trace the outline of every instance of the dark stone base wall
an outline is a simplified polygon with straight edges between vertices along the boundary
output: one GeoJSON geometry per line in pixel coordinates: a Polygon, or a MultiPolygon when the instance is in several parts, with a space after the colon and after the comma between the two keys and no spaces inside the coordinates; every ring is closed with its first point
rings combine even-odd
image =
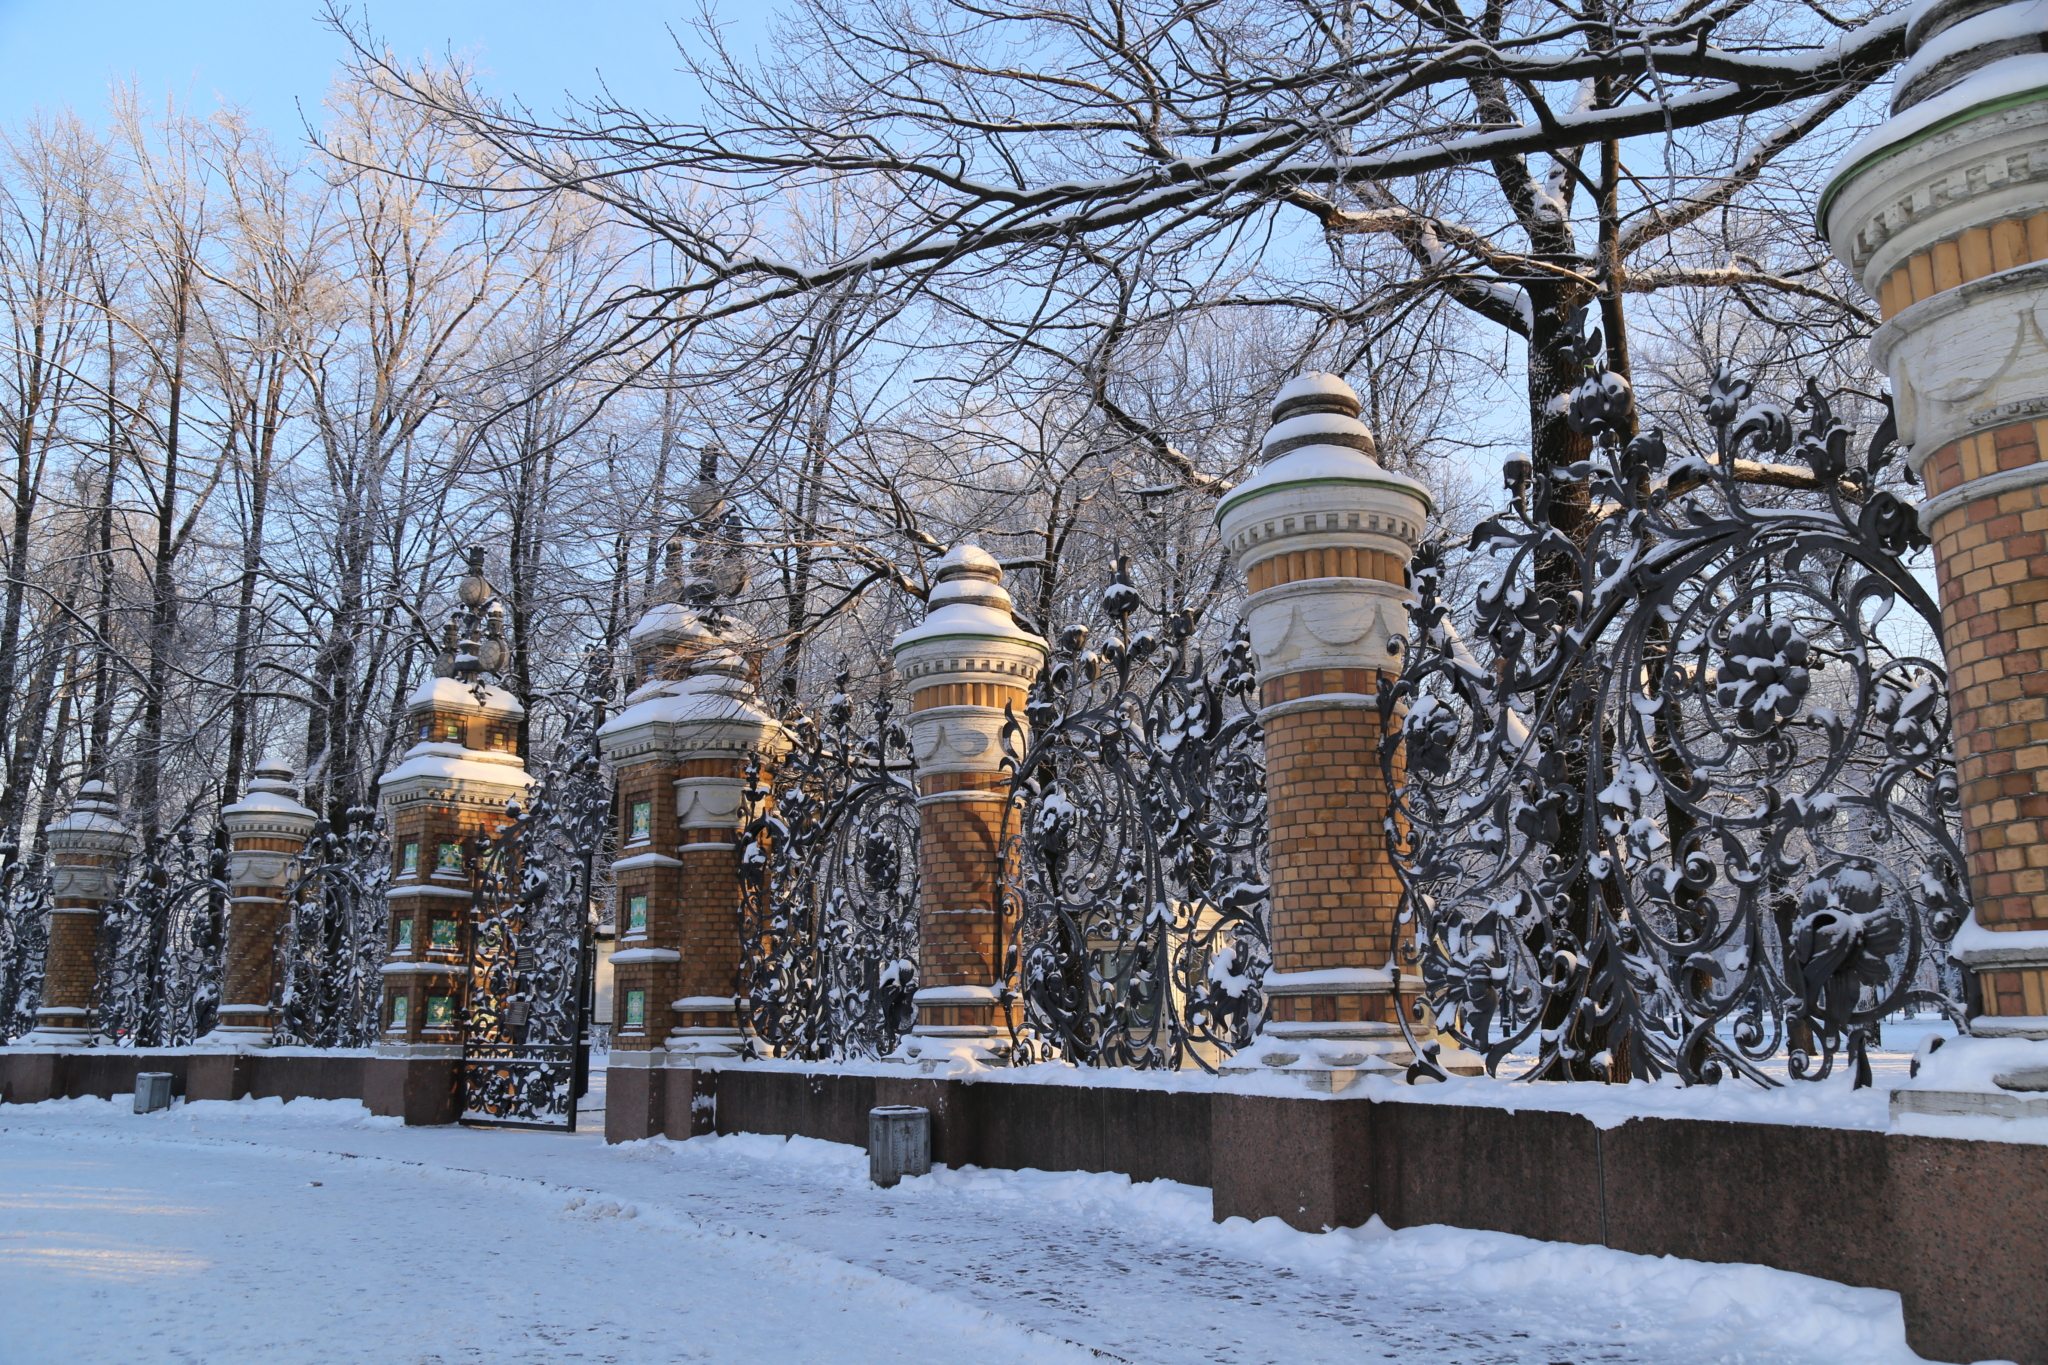
{"type": "Polygon", "coordinates": [[[1214,1217],[1276,1218],[1304,1230],[1360,1225],[1376,1214],[1393,1227],[1441,1224],[1705,1261],[1754,1263],[1900,1293],[1912,1347],[1935,1360],[2002,1358],[2048,1365],[2048,1295],[2040,1290],[2048,1255],[2048,1146],[1932,1138],[1807,1126],[1641,1118],[1604,1131],[1579,1115],[1417,1103],[1278,1097],[800,1073],[732,1066],[717,1073],[716,1131],[807,1136],[865,1147],[867,1109],[878,1104],[921,1104],[933,1110],[933,1159],[951,1165],[1113,1172],[1211,1187],[1214,1217]]]}
{"type": "Polygon", "coordinates": [[[34,1103],[57,1098],[115,1098],[133,1093],[136,1075],[147,1070],[171,1073],[173,1094],[188,1100],[227,1100],[253,1098],[361,1100],[375,1113],[401,1117],[409,1124],[450,1124],[458,1118],[454,1093],[455,1063],[444,1060],[395,1060],[361,1056],[273,1055],[262,1053],[140,1052],[111,1049],[83,1049],[75,1051],[0,1052],[0,1103],[34,1103]]]}

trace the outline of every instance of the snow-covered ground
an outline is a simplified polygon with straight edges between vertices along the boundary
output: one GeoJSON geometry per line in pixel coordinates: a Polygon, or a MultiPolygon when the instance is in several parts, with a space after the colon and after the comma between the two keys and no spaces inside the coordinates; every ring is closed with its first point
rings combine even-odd
{"type": "Polygon", "coordinates": [[[864,1156],[852,1147],[750,1136],[605,1147],[598,1136],[398,1127],[344,1101],[198,1103],[137,1117],[126,1102],[66,1101],[0,1110],[0,1361],[856,1361],[889,1359],[1507,1362],[1908,1361],[1897,1296],[1754,1267],[1717,1266],[1440,1228],[1301,1234],[1272,1222],[1212,1224],[1206,1190],[1099,1175],[941,1170],[886,1192],[866,1184],[864,1156]]]}

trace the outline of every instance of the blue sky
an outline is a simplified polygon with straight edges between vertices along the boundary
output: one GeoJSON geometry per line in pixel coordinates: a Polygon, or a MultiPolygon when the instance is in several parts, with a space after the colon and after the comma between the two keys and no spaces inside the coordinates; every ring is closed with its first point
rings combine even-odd
{"type": "MultiPolygon", "coordinates": [[[[314,115],[344,47],[318,20],[321,0],[0,0],[0,124],[14,125],[38,109],[72,107],[95,122],[102,116],[111,84],[133,79],[152,103],[171,95],[197,114],[235,103],[283,139],[301,129],[300,106],[314,115]]],[[[673,115],[693,113],[694,93],[676,72],[676,53],[666,28],[695,14],[698,0],[401,0],[357,1],[379,34],[402,57],[424,57],[452,50],[480,66],[493,93],[519,96],[540,112],[561,106],[565,92],[590,93],[601,74],[623,101],[673,115]]],[[[743,49],[763,40],[774,0],[716,0],[713,9],[743,49]]]]}

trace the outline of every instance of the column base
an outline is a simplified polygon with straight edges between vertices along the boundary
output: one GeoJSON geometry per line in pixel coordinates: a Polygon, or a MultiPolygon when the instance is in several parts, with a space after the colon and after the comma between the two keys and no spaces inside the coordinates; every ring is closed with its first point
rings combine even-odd
{"type": "Polygon", "coordinates": [[[1906,1116],[2015,1120],[2048,1118],[2048,1017],[1981,1018],[1972,1024],[1972,1033],[1923,1050],[1914,1062],[1914,1075],[1890,1094],[1890,1113],[1894,1122],[1906,1116]]]}
{"type": "Polygon", "coordinates": [[[671,1066],[691,1067],[702,1066],[711,1067],[745,1055],[745,1040],[737,1025],[735,1003],[731,996],[691,996],[675,1000],[671,1007],[675,1017],[682,1021],[670,1029],[665,1042],[671,1066]]]}
{"type": "Polygon", "coordinates": [[[1271,1074],[1277,1071],[1297,1076],[1312,1090],[1338,1094],[1369,1075],[1402,1078],[1416,1057],[1399,1025],[1364,1022],[1331,1023],[1325,1022],[1299,1023],[1268,1021],[1251,1046],[1233,1055],[1222,1068],[1224,1074],[1271,1074]]]}
{"type": "Polygon", "coordinates": [[[1010,1037],[1007,1030],[993,1025],[915,1025],[885,1061],[914,1066],[925,1075],[955,1074],[1008,1065],[1010,1060],[1010,1037]]]}
{"type": "Polygon", "coordinates": [[[669,1060],[666,1065],[673,1067],[713,1068],[726,1062],[736,1060],[744,1055],[745,1040],[737,1028],[694,1027],[671,1029],[664,1048],[669,1060]]]}
{"type": "Polygon", "coordinates": [[[12,1047],[33,1050],[86,1048],[111,1044],[111,1040],[100,1037],[92,1027],[73,1027],[51,1024],[40,1024],[37,1028],[17,1039],[12,1047]]]}
{"type": "Polygon", "coordinates": [[[190,1045],[190,1051],[240,1053],[262,1051],[274,1045],[273,1032],[269,1027],[220,1024],[207,1034],[195,1040],[190,1045]]]}
{"type": "Polygon", "coordinates": [[[951,1074],[1010,1064],[1011,1038],[1006,1011],[1016,1006],[1006,1003],[994,987],[971,985],[947,985],[921,988],[912,996],[917,1021],[885,1060],[914,1065],[927,1074],[951,1074]]]}

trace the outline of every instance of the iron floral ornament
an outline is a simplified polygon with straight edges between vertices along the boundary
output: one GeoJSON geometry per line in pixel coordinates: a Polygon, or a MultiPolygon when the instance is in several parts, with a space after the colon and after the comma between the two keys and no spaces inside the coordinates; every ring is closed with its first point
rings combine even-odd
{"type": "Polygon", "coordinates": [[[1750,386],[1723,368],[1700,401],[1713,447],[1680,456],[1655,429],[1630,436],[1628,384],[1603,368],[1597,330],[1571,348],[1585,378],[1571,397],[1570,424],[1592,442],[1587,458],[1561,469],[1509,463],[1507,506],[1478,525],[1469,546],[1483,575],[1464,638],[1445,594],[1446,550],[1428,545],[1415,561],[1416,605],[1401,678],[1380,700],[1389,736],[1381,754],[1395,803],[1386,828],[1403,885],[1404,969],[1419,978],[1416,1075],[1443,1075],[1436,1035],[1476,1054],[1490,1072],[1536,1078],[1620,1079],[1673,1073],[1689,1084],[1740,1075],[1759,1082],[1827,1076],[1842,1058],[1868,1084],[1867,1048],[1881,1020],[1912,1005],[1962,1016],[1961,978],[1945,952],[1968,903],[1936,603],[1906,558],[1926,547],[1912,509],[1877,483],[1893,452],[1888,418],[1860,462],[1850,459],[1851,433],[1813,386],[1791,411],[1753,400],[1750,386]]]}

